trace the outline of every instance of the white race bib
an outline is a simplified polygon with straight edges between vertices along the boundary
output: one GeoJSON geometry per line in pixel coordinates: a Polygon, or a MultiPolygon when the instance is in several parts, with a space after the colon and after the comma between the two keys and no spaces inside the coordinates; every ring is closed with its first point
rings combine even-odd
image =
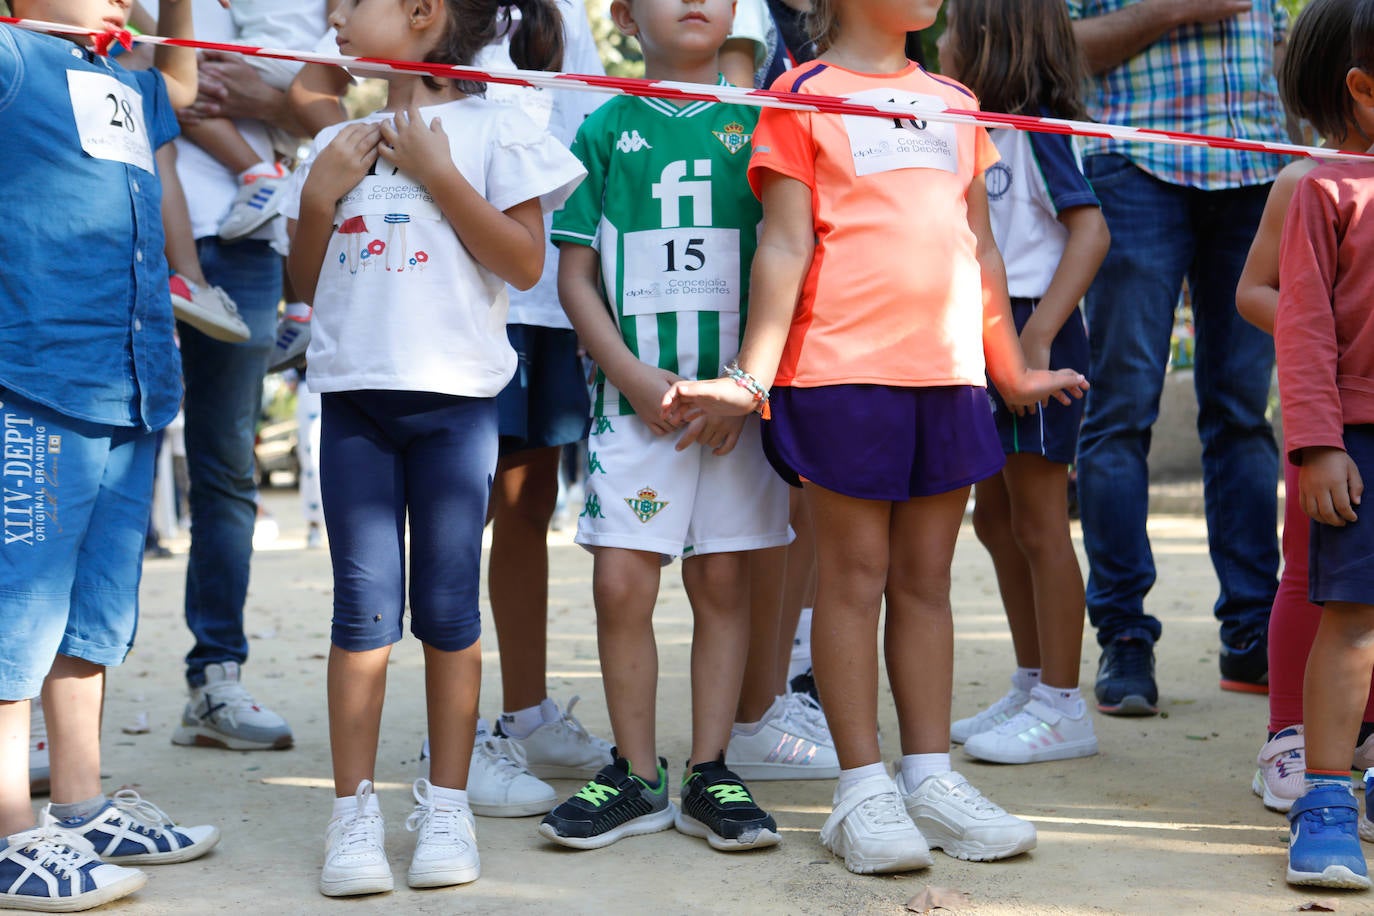
{"type": "MultiPolygon", "coordinates": [[[[356,216],[403,215],[417,219],[440,220],[444,216],[427,188],[402,173],[369,175],[339,201],[338,214],[341,220],[356,216]]],[[[379,167],[390,173],[393,167],[379,161],[379,167]]]]}
{"type": "Polygon", "coordinates": [[[637,315],[691,311],[738,312],[740,302],[739,229],[682,227],[627,233],[624,237],[624,280],[621,298],[625,315],[637,315]]]}
{"type": "MultiPolygon", "coordinates": [[[[843,120],[849,136],[856,175],[861,176],[899,169],[929,168],[958,173],[958,138],[956,125],[918,120],[844,115],[843,120]]],[[[847,96],[849,100],[862,104],[920,105],[943,109],[947,106],[942,98],[903,91],[871,89],[847,96]]]]}
{"type": "Polygon", "coordinates": [[[154,157],[143,114],[142,98],[140,93],[109,75],[85,71],[67,70],[67,78],[76,125],[83,150],[94,158],[121,162],[154,173],[154,157]]]}

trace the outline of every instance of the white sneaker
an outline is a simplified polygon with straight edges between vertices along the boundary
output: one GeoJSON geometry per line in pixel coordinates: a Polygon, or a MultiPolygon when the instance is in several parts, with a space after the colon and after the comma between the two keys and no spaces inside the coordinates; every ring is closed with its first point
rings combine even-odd
{"type": "Polygon", "coordinates": [[[221,287],[195,285],[179,274],[172,274],[169,279],[170,298],[175,318],[187,323],[216,340],[233,343],[244,342],[250,339],[251,331],[238,312],[236,305],[221,287]]]}
{"type": "Polygon", "coordinates": [[[148,877],[140,870],[101,862],[88,842],[55,828],[55,822],[45,813],[43,826],[8,836],[0,847],[0,908],[61,912],[85,910],[128,895],[144,886],[148,877]]]}
{"type": "Polygon", "coordinates": [[[29,767],[30,795],[47,795],[50,788],[50,761],[47,741],[46,724],[40,697],[35,697],[31,701],[29,767]]]}
{"type": "Polygon", "coordinates": [[[1302,725],[1298,724],[1282,730],[1262,746],[1257,757],[1258,767],[1252,780],[1252,791],[1261,797],[1266,808],[1279,812],[1287,813],[1293,805],[1306,791],[1305,772],[1305,739],[1302,725]]]}
{"type": "Polygon", "coordinates": [[[862,874],[908,871],[930,866],[934,862],[928,844],[910,817],[892,780],[884,775],[870,777],[853,786],[843,799],[836,798],[833,809],[820,834],[821,843],[833,853],[844,858],[846,867],[852,872],[862,874]]]}
{"type": "Polygon", "coordinates": [[[259,164],[262,171],[249,170],[239,177],[240,184],[230,209],[219,227],[218,236],[225,241],[233,241],[250,235],[280,214],[285,197],[286,184],[290,176],[280,162],[259,164]]]}
{"type": "Polygon", "coordinates": [[[971,717],[952,722],[950,733],[952,743],[963,744],[972,736],[992,729],[1006,722],[1018,714],[1030,700],[1030,694],[1014,686],[1010,691],[986,709],[971,717]]]}
{"type": "Polygon", "coordinates": [[[417,804],[406,822],[406,829],[419,834],[407,878],[411,888],[440,887],[469,883],[479,878],[480,866],[472,814],[467,808],[442,806],[432,798],[432,786],[426,778],[420,778],[414,783],[413,792],[417,804]]]}
{"type": "Polygon", "coordinates": [[[757,732],[751,735],[731,733],[725,757],[731,770],[743,779],[757,781],[792,779],[832,779],[838,777],[840,768],[835,748],[821,709],[806,694],[790,693],[778,697],[765,714],[757,732]]]}
{"type": "Polygon", "coordinates": [[[358,787],[355,797],[357,807],[350,814],[332,819],[327,827],[325,859],[319,885],[321,893],[331,897],[360,895],[393,891],[394,881],[385,850],[385,828],[371,780],[363,780],[358,787]]]}
{"type": "Polygon", "coordinates": [[[1352,769],[1362,772],[1374,766],[1374,735],[1372,735],[1356,747],[1353,756],[1352,769]]]}
{"type": "Polygon", "coordinates": [[[186,827],[178,826],[154,804],[144,799],[134,789],[122,789],[113,794],[101,812],[86,820],[53,820],[54,824],[65,833],[77,836],[91,845],[98,856],[105,861],[120,865],[149,864],[171,864],[193,860],[205,854],[216,845],[220,837],[219,828],[209,825],[186,827]]]}
{"type": "MultiPolygon", "coordinates": [[[[591,735],[571,713],[580,698],[575,696],[562,712],[552,699],[546,698],[543,702],[544,723],[524,738],[507,737],[524,752],[528,771],[541,779],[559,778],[590,779],[613,760],[611,743],[591,735]]],[[[497,734],[501,735],[501,727],[498,723],[497,734]]]]}
{"type": "MultiPolygon", "coordinates": [[[[479,719],[468,777],[467,789],[470,808],[475,815],[487,817],[521,817],[546,813],[556,806],[559,797],[555,789],[529,772],[522,748],[510,739],[492,734],[485,720],[479,719]]],[[[429,778],[429,743],[427,737],[422,744],[420,755],[422,777],[429,778]]]]}
{"type": "Polygon", "coordinates": [[[236,662],[208,664],[204,671],[206,682],[202,687],[191,688],[190,699],[185,708],[181,724],[173,734],[172,742],[177,745],[211,747],[236,750],[286,749],[292,746],[293,738],[290,728],[281,716],[257,703],[240,682],[241,670],[236,662]]]}
{"type": "Polygon", "coordinates": [[[972,758],[1003,764],[1025,764],[1092,756],[1098,753],[1098,744],[1091,719],[1084,705],[1078,718],[1070,716],[1037,698],[1032,698],[1018,714],[992,729],[971,735],[965,743],[965,752],[972,758]]]}
{"type": "Polygon", "coordinates": [[[964,860],[987,861],[1011,857],[1034,849],[1037,838],[1035,825],[1011,815],[985,797],[962,776],[954,771],[941,775],[929,777],[913,790],[907,787],[899,770],[896,782],[907,811],[931,848],[940,848],[948,855],[964,860]]]}

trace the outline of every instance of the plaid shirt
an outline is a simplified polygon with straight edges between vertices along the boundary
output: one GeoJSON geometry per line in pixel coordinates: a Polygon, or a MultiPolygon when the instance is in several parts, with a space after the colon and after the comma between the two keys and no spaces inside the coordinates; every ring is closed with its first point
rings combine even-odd
{"type": "MultiPolygon", "coordinates": [[[[1089,79],[1085,101],[1090,115],[1101,123],[1187,132],[1242,139],[1285,142],[1282,110],[1274,74],[1274,46],[1287,38],[1288,14],[1277,0],[1255,3],[1250,12],[1219,23],[1185,25],[1168,33],[1127,62],[1089,79]]],[[[1287,160],[1271,154],[1115,140],[1086,139],[1084,154],[1118,153],[1127,157],[1143,170],[1168,183],[1210,190],[1256,185],[1272,181],[1287,160]]],[[[1066,0],[1072,19],[1084,19],[1114,13],[1140,0],[1066,0]]]]}

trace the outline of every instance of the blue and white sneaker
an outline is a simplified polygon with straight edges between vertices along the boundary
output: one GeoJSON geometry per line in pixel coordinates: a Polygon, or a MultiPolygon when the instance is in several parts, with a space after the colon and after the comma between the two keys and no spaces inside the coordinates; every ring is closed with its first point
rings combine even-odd
{"type": "Polygon", "coordinates": [[[0,847],[0,907],[48,912],[70,912],[88,909],[128,895],[144,886],[148,876],[139,870],[101,862],[88,842],[55,828],[57,823],[45,813],[44,826],[9,836],[0,847]]]}
{"type": "Polygon", "coordinates": [[[262,162],[239,175],[239,187],[231,207],[219,227],[219,237],[226,241],[238,240],[255,232],[280,214],[285,195],[286,185],[290,175],[280,162],[262,162]]]}
{"type": "Polygon", "coordinates": [[[1360,844],[1357,823],[1360,817],[1355,797],[1348,788],[1338,785],[1320,785],[1310,789],[1294,803],[1289,813],[1291,838],[1286,880],[1290,884],[1367,890],[1371,885],[1366,863],[1360,844]]]}
{"type": "Polygon", "coordinates": [[[220,838],[220,830],[213,826],[179,827],[155,805],[143,799],[133,789],[122,789],[114,794],[102,810],[87,820],[69,819],[54,821],[59,829],[90,844],[101,859],[117,864],[167,864],[188,861],[199,857],[213,848],[220,838]]]}

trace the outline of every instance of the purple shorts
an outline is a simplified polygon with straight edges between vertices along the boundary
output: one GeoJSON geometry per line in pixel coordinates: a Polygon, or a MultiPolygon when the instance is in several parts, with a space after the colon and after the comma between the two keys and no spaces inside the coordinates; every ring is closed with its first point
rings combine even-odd
{"type": "Polygon", "coordinates": [[[766,455],[777,472],[794,487],[806,481],[840,494],[856,498],[895,501],[935,495],[965,487],[1001,471],[1005,460],[985,388],[970,386],[930,387],[895,387],[871,385],[837,385],[810,388],[774,387],[770,397],[771,421],[763,423],[763,444],[766,455]]]}

